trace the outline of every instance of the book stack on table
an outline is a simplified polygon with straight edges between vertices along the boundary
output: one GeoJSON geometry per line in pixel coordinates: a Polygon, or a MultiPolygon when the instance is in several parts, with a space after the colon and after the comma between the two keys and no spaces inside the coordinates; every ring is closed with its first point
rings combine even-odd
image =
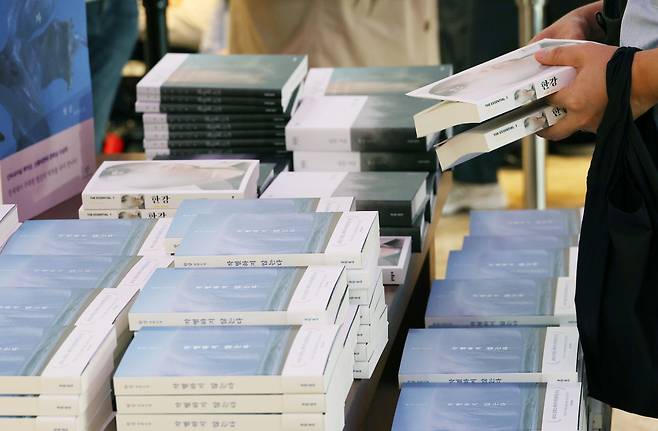
{"type": "Polygon", "coordinates": [[[268,154],[285,153],[284,127],[297,107],[303,91],[303,81],[308,71],[308,60],[306,56],[271,55],[233,55],[167,54],[144,77],[137,85],[136,112],[143,112],[144,130],[144,146],[148,159],[160,155],[186,156],[207,153],[245,153],[268,154]]]}
{"type": "Polygon", "coordinates": [[[259,162],[255,160],[178,160],[103,162],[82,193],[82,206],[79,211],[79,218],[84,219],[156,219],[173,217],[178,207],[184,199],[235,199],[256,198],[259,174],[259,162]]]}
{"type": "Polygon", "coordinates": [[[0,205],[0,250],[2,247],[9,238],[13,232],[17,229],[19,225],[18,212],[16,206],[12,204],[8,204],[4,205],[0,205]]]}
{"type": "Polygon", "coordinates": [[[517,211],[475,211],[471,213],[469,234],[464,240],[462,250],[450,252],[445,280],[434,280],[425,316],[427,329],[412,329],[407,337],[399,374],[402,391],[396,414],[394,430],[404,430],[412,418],[425,417],[421,425],[413,428],[420,430],[436,429],[437,424],[452,429],[486,429],[492,422],[513,429],[560,430],[587,430],[587,404],[581,383],[584,372],[576,322],[575,303],[575,273],[581,217],[578,210],[553,210],[539,211],[521,210],[517,211]],[[427,398],[418,404],[419,397],[427,398]]]}
{"type": "Polygon", "coordinates": [[[383,283],[386,285],[400,285],[405,283],[411,257],[411,237],[380,237],[380,252],[379,265],[382,271],[383,283]]]}

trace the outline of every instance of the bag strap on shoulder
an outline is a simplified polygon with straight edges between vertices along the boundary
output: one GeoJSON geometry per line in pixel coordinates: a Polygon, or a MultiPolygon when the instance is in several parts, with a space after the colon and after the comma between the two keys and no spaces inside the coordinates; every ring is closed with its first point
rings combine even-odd
{"type": "Polygon", "coordinates": [[[604,0],[602,11],[598,12],[596,16],[597,23],[604,31],[606,35],[604,42],[610,45],[614,45],[618,46],[620,43],[620,37],[622,18],[627,4],[627,0],[604,0]]]}

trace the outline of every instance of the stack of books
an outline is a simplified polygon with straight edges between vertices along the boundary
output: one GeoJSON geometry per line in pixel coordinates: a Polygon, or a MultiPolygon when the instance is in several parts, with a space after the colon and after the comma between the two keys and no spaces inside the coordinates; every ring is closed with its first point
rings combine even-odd
{"type": "Polygon", "coordinates": [[[182,201],[186,199],[235,199],[256,198],[259,173],[259,162],[254,160],[241,160],[199,160],[139,161],[105,162],[101,165],[82,193],[82,206],[79,211],[79,218],[84,219],[148,219],[171,218],[182,201]]]}
{"type": "Polygon", "coordinates": [[[437,177],[418,172],[286,172],[279,175],[263,194],[263,198],[318,197],[336,197],[347,196],[354,197],[357,211],[378,211],[381,236],[410,236],[412,240],[412,248],[415,253],[420,251],[427,231],[428,223],[428,206],[431,206],[431,197],[429,192],[434,193],[437,177]]]}
{"type": "Polygon", "coordinates": [[[380,252],[379,265],[382,271],[383,283],[386,285],[400,285],[405,283],[411,256],[411,237],[380,237],[380,252]]]}
{"type": "Polygon", "coordinates": [[[144,147],[148,158],[163,155],[185,156],[206,153],[245,153],[268,154],[285,152],[284,128],[299,103],[303,89],[303,82],[308,70],[308,60],[306,56],[271,55],[231,55],[167,54],[144,77],[137,85],[136,111],[144,113],[144,147]]]}
{"type": "MultiPolygon", "coordinates": [[[[121,362],[114,377],[117,406],[117,425],[119,431],[158,431],[187,427],[202,430],[220,429],[290,431],[305,429],[336,431],[343,430],[345,401],[352,383],[352,371],[358,324],[348,323],[341,325],[263,326],[184,328],[145,328],[137,333],[121,362]]],[[[354,308],[351,315],[356,319],[359,313],[354,308]]]]}
{"type": "Polygon", "coordinates": [[[14,231],[18,228],[19,224],[18,214],[17,209],[15,205],[0,205],[0,250],[6,242],[14,231]]]}
{"type": "Polygon", "coordinates": [[[566,87],[575,77],[577,71],[571,66],[544,66],[534,59],[534,54],[542,49],[579,43],[583,41],[546,39],[529,45],[439,81],[429,84],[407,94],[412,97],[441,102],[415,114],[414,120],[418,136],[428,136],[460,124],[474,124],[478,125],[437,145],[437,152],[440,164],[444,170],[523,138],[553,125],[565,117],[566,112],[563,108],[547,105],[546,97],[566,87]]]}

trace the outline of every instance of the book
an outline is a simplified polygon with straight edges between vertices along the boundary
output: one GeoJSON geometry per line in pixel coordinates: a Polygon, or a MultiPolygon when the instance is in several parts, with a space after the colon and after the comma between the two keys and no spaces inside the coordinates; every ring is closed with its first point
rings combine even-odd
{"type": "Polygon", "coordinates": [[[443,429],[453,431],[493,430],[556,431],[585,431],[580,427],[581,393],[581,383],[549,383],[547,384],[487,384],[481,385],[459,384],[443,384],[409,385],[402,388],[398,402],[392,427],[392,431],[426,431],[443,429]]]}
{"type": "Polygon", "coordinates": [[[326,95],[364,95],[387,94],[403,94],[424,85],[447,77],[452,74],[452,65],[438,65],[436,66],[383,67],[354,67],[332,68],[311,68],[308,73],[305,84],[305,93],[307,97],[314,97],[326,95]]]}
{"type": "Polygon", "coordinates": [[[427,198],[426,179],[427,174],[418,172],[284,172],[277,177],[263,195],[263,198],[318,197],[354,197],[357,211],[379,211],[380,226],[411,226],[418,216],[424,211],[427,198]]]}
{"type": "Polygon", "coordinates": [[[517,141],[554,125],[566,116],[566,110],[562,108],[551,106],[542,101],[539,101],[526,107],[517,109],[492,120],[488,121],[437,144],[436,151],[441,169],[446,170],[472,159],[482,154],[493,151],[503,146],[517,141]]]}
{"type": "Polygon", "coordinates": [[[145,130],[144,135],[145,142],[167,142],[173,145],[179,141],[189,141],[200,140],[207,141],[234,140],[237,142],[250,140],[283,138],[285,133],[283,128],[279,129],[268,128],[259,130],[254,129],[242,130],[181,131],[167,132],[154,132],[145,130]]]}
{"type": "Polygon", "coordinates": [[[0,250],[6,242],[14,231],[18,228],[19,224],[18,213],[17,209],[15,205],[0,205],[0,250]]]}
{"type": "Polygon", "coordinates": [[[547,210],[518,210],[496,211],[472,211],[469,223],[469,231],[471,236],[509,236],[530,235],[555,236],[578,237],[580,232],[581,218],[577,209],[549,209],[547,210]]]}
{"type": "Polygon", "coordinates": [[[289,151],[334,151],[338,152],[353,151],[377,151],[426,152],[430,150],[437,140],[434,136],[417,138],[415,133],[412,118],[413,114],[432,105],[432,102],[411,98],[401,95],[380,95],[378,96],[323,96],[306,99],[288,123],[286,127],[286,146],[289,151]]]}
{"type": "Polygon", "coordinates": [[[360,323],[357,335],[357,344],[363,344],[372,343],[380,339],[383,333],[386,333],[384,326],[388,323],[388,307],[384,304],[384,308],[379,315],[376,316],[376,320],[369,323],[360,323]]]}
{"type": "Polygon", "coordinates": [[[570,250],[506,250],[472,249],[468,251],[450,251],[446,272],[446,278],[451,279],[508,279],[520,277],[529,278],[550,278],[570,276],[574,269],[569,268],[573,260],[570,250]]]}
{"type": "Polygon", "coordinates": [[[377,212],[347,212],[343,213],[293,213],[271,214],[246,214],[234,213],[197,216],[176,251],[175,264],[178,268],[245,267],[280,267],[322,265],[341,265],[347,268],[364,268],[377,261],[379,250],[379,235],[377,212]]]}
{"type": "Polygon", "coordinates": [[[430,327],[530,326],[544,326],[570,324],[576,324],[575,295],[575,283],[567,278],[550,279],[530,278],[514,278],[512,279],[450,279],[433,281],[425,317],[425,326],[430,327]]]}
{"type": "Polygon", "coordinates": [[[51,289],[43,288],[4,287],[0,289],[0,326],[7,327],[14,325],[35,328],[47,328],[55,326],[67,326],[75,323],[77,319],[99,292],[97,289],[74,289],[63,287],[51,289]]]}
{"type": "Polygon", "coordinates": [[[177,208],[182,200],[196,198],[229,199],[256,198],[258,160],[197,160],[193,161],[171,160],[169,161],[140,161],[104,162],[94,175],[82,194],[82,202],[85,209],[152,209],[177,208]]]}
{"type": "Polygon", "coordinates": [[[544,39],[511,52],[441,80],[409,92],[409,96],[442,102],[414,115],[414,120],[418,136],[425,136],[463,123],[481,123],[543,98],[560,90],[570,83],[576,74],[575,68],[565,66],[544,66],[534,59],[534,53],[546,48],[582,43],[582,41],[544,39]]]}
{"type": "Polygon", "coordinates": [[[78,215],[79,219],[150,219],[173,218],[176,213],[176,209],[86,209],[82,206],[78,211],[78,215]]]}
{"type": "Polygon", "coordinates": [[[344,268],[339,266],[311,266],[306,268],[208,269],[197,270],[163,269],[156,270],[142,291],[129,313],[130,329],[136,331],[146,327],[220,326],[228,325],[244,326],[261,325],[298,325],[310,323],[336,324],[339,308],[348,291],[344,268]]]}
{"type": "Polygon", "coordinates": [[[29,219],[78,194],[83,188],[96,166],[94,141],[92,91],[87,40],[87,27],[84,1],[76,0],[66,3],[55,3],[43,8],[35,22],[35,10],[19,0],[3,1],[0,11],[4,24],[0,32],[2,42],[4,73],[0,81],[0,203],[19,205],[21,219],[29,219]]]}
{"type": "Polygon", "coordinates": [[[382,236],[380,239],[380,255],[378,264],[381,269],[384,284],[393,285],[399,285],[404,284],[408,272],[411,255],[411,237],[386,237],[382,236]]]}
{"type": "Polygon", "coordinates": [[[208,136],[203,132],[230,131],[237,131],[241,132],[248,131],[258,131],[259,133],[264,131],[279,132],[283,132],[285,128],[286,123],[282,121],[276,122],[271,121],[235,123],[196,123],[192,122],[188,123],[149,123],[144,120],[144,136],[149,139],[154,139],[167,140],[171,138],[179,138],[181,133],[203,133],[204,139],[208,136]]]}
{"type": "Polygon", "coordinates": [[[477,249],[488,249],[497,250],[501,249],[512,250],[537,249],[556,250],[562,250],[577,246],[578,242],[578,237],[566,236],[542,235],[539,234],[535,235],[494,236],[473,236],[469,235],[465,236],[462,245],[462,250],[477,249]]]}
{"type": "Polygon", "coordinates": [[[115,395],[206,395],[239,394],[326,393],[330,382],[330,373],[340,356],[343,343],[335,343],[339,325],[306,325],[298,328],[280,327],[155,328],[146,328],[138,332],[126,352],[114,376],[115,395]]]}
{"type": "Polygon", "coordinates": [[[380,318],[384,312],[384,310],[387,306],[385,298],[385,290],[383,284],[379,283],[377,287],[373,292],[370,300],[366,305],[358,304],[361,324],[372,324],[377,322],[378,318],[380,318]]]}
{"type": "Polygon", "coordinates": [[[169,252],[173,253],[189,230],[197,216],[201,215],[224,214],[233,213],[238,214],[257,213],[266,213],[270,214],[279,213],[331,212],[342,212],[351,211],[353,204],[353,199],[348,197],[342,198],[333,198],[299,198],[277,199],[255,199],[233,200],[190,199],[182,201],[166,234],[165,245],[169,252]]]}
{"type": "Polygon", "coordinates": [[[579,347],[578,330],[574,327],[551,327],[545,328],[505,327],[503,328],[450,328],[410,329],[405,344],[399,374],[400,386],[410,383],[530,383],[553,382],[567,383],[579,381],[578,367],[579,347]]]}
{"type": "Polygon", "coordinates": [[[200,156],[217,156],[234,155],[251,154],[254,158],[267,157],[286,157],[291,154],[284,148],[272,146],[267,146],[263,147],[245,147],[223,148],[194,147],[188,148],[171,148],[145,149],[145,156],[147,160],[183,160],[200,156]]]}
{"type": "Polygon", "coordinates": [[[430,224],[426,221],[424,212],[422,213],[414,221],[411,226],[404,226],[394,227],[384,226],[380,227],[380,232],[381,236],[392,237],[411,237],[412,252],[417,253],[422,251],[429,225],[430,224]]]}
{"type": "Polygon", "coordinates": [[[293,151],[294,171],[337,171],[358,172],[381,171],[407,171],[434,172],[438,170],[438,159],[435,151],[402,153],[388,152],[362,152],[348,151],[342,152],[320,151],[293,151]]]}
{"type": "Polygon", "coordinates": [[[277,173],[277,167],[275,163],[259,163],[259,177],[257,185],[257,190],[259,197],[276,177],[277,173]]]}
{"type": "Polygon", "coordinates": [[[259,148],[264,147],[278,149],[282,150],[285,149],[285,142],[283,137],[266,137],[264,138],[254,138],[198,139],[176,140],[177,141],[165,140],[158,140],[144,139],[143,144],[144,148],[149,150],[158,149],[176,149],[180,148],[183,149],[188,148],[201,149],[205,148],[218,149],[226,148],[239,149],[243,152],[248,151],[252,148],[259,148]]]}
{"type": "Polygon", "coordinates": [[[363,305],[367,306],[372,303],[373,298],[378,290],[383,291],[382,274],[378,266],[372,265],[363,269],[347,269],[347,280],[349,291],[349,297],[350,303],[357,305],[363,305]]]}
{"type": "Polygon", "coordinates": [[[143,252],[143,245],[149,242],[149,236],[154,233],[155,222],[150,220],[64,220],[31,220],[25,221],[9,240],[1,251],[2,255],[87,255],[110,256],[148,254],[143,252]]]}
{"type": "Polygon", "coordinates": [[[204,127],[213,130],[217,127],[230,127],[237,124],[272,123],[273,125],[280,124],[284,127],[290,118],[288,115],[264,114],[193,114],[158,113],[145,113],[142,115],[144,126],[149,126],[160,125],[164,128],[166,126],[170,127],[175,125],[177,126],[182,124],[197,130],[204,127]]]}
{"type": "Polygon", "coordinates": [[[360,362],[354,362],[353,370],[355,379],[370,379],[374,373],[377,366],[386,347],[388,339],[388,323],[387,323],[383,332],[386,335],[376,342],[373,348],[373,351],[368,361],[360,362]]]}
{"type": "Polygon", "coordinates": [[[165,101],[171,95],[204,96],[215,97],[250,97],[271,98],[281,100],[281,106],[287,106],[293,92],[302,82],[308,71],[308,58],[304,56],[272,55],[215,55],[193,54],[176,54],[168,53],[158,63],[137,85],[137,100],[165,101]]]}

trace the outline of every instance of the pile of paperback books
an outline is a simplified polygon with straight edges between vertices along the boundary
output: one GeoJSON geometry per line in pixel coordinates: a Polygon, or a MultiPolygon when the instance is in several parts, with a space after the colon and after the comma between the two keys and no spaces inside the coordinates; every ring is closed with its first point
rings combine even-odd
{"type": "Polygon", "coordinates": [[[135,219],[172,218],[183,199],[240,199],[257,197],[257,185],[259,174],[259,162],[254,160],[214,160],[123,161],[119,162],[104,162],[96,172],[82,193],[82,206],[79,211],[80,219],[135,219]]]}
{"type": "Polygon", "coordinates": [[[379,215],[380,232],[382,236],[408,236],[412,238],[412,248],[414,252],[420,252],[426,234],[435,204],[438,175],[429,175],[423,172],[284,172],[277,177],[263,194],[262,198],[323,197],[353,197],[357,211],[377,211],[379,215]]]}
{"type": "Polygon", "coordinates": [[[19,224],[18,214],[17,209],[15,205],[0,205],[0,250],[12,233],[18,228],[19,224]]]}
{"type": "Polygon", "coordinates": [[[307,56],[268,55],[233,55],[167,54],[144,77],[137,85],[136,111],[144,113],[144,148],[149,159],[159,155],[186,156],[205,153],[245,153],[268,154],[285,152],[284,128],[299,103],[303,89],[302,84],[308,69],[307,56]]]}
{"type": "Polygon", "coordinates": [[[488,429],[493,426],[502,429],[517,429],[583,431],[587,429],[585,393],[580,383],[583,373],[575,311],[575,265],[581,218],[578,210],[522,211],[476,211],[471,214],[469,235],[464,239],[463,250],[450,252],[445,279],[434,281],[426,313],[426,329],[411,329],[406,340],[399,376],[402,389],[394,422],[394,430],[417,429],[488,429]]]}
{"type": "Polygon", "coordinates": [[[444,170],[552,126],[565,116],[565,111],[559,107],[548,106],[545,98],[568,85],[576,74],[575,68],[567,66],[542,66],[533,56],[539,50],[557,46],[581,43],[584,41],[544,39],[452,76],[417,89],[407,94],[413,97],[441,102],[415,114],[414,119],[418,136],[428,136],[460,124],[479,124],[475,127],[441,143],[437,149],[440,165],[444,170]]]}

